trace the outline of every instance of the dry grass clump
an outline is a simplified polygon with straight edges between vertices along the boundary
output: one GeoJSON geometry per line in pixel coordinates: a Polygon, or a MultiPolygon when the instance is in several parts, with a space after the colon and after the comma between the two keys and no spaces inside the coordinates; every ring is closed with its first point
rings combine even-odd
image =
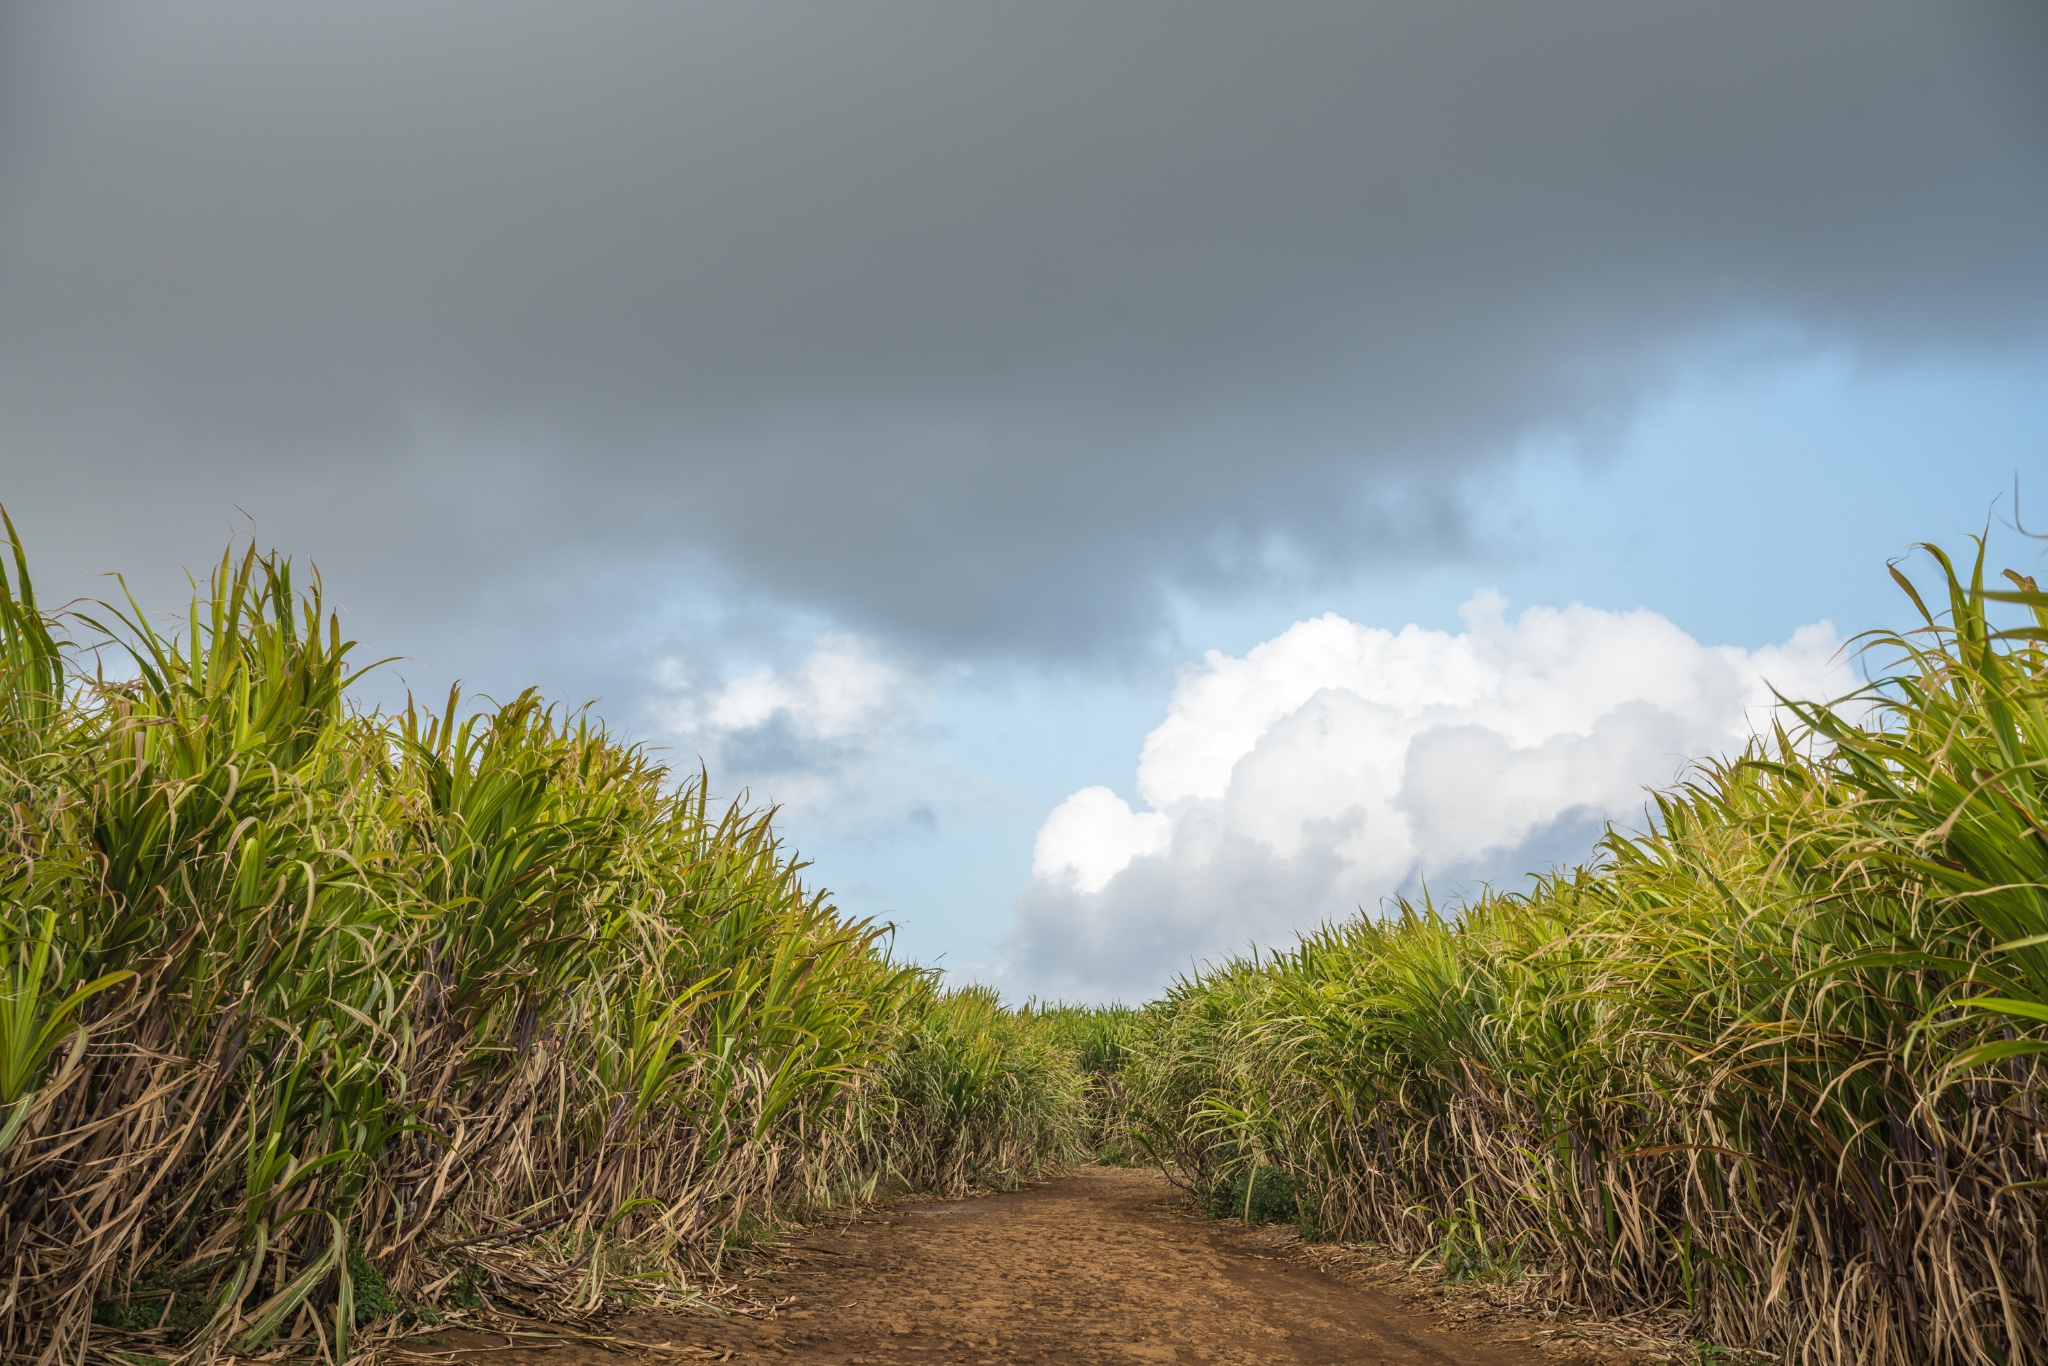
{"type": "Polygon", "coordinates": [[[492,1302],[565,1310],[597,1304],[626,1277],[670,1286],[714,1269],[725,1250],[789,1208],[855,1198],[885,1179],[950,1186],[993,1172],[1009,1180],[1065,1152],[1075,1081],[987,998],[941,994],[931,973],[890,961],[878,925],[845,917],[803,879],[764,812],[711,806],[701,776],[679,782],[641,751],[527,693],[504,705],[374,714],[349,704],[352,644],[280,558],[225,556],[179,631],[164,634],[133,608],[58,618],[39,610],[12,525],[13,573],[0,566],[0,1288],[0,1355],[77,1362],[112,1336],[166,1359],[298,1346],[340,1362],[372,1321],[492,1302]],[[111,649],[131,661],[110,675],[96,661],[111,649]]]}
{"type": "Polygon", "coordinates": [[[1967,580],[1936,550],[1948,600],[1915,630],[1866,640],[1888,676],[1851,705],[1795,707],[1797,727],[1659,797],[1649,833],[1611,833],[1593,865],[1444,914],[1424,904],[1307,936],[1291,951],[1237,960],[1183,981],[1140,1019],[1125,1080],[1135,1124],[1171,1167],[1204,1191],[1273,1167],[1295,1183],[1301,1222],[1327,1236],[1437,1260],[1454,1279],[1537,1277],[1550,1300],[1611,1315],[1675,1311],[1698,1341],[1815,1363],[2048,1362],[2048,1112],[2048,595],[2016,575],[2007,591],[1985,587],[1981,550],[1967,580]],[[2016,608],[2026,624],[2000,630],[1992,612],[2016,608]]]}

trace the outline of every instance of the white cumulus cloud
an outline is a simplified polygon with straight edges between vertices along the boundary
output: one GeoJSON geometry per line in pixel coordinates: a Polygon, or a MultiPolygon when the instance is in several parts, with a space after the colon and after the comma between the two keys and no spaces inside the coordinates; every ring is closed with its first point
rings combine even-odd
{"type": "Polygon", "coordinates": [[[1136,776],[1137,809],[1104,787],[1083,788],[1050,812],[1037,835],[1032,883],[1017,903],[1006,969],[1020,987],[1083,998],[1147,992],[1192,962],[1428,887],[1442,893],[1513,882],[1532,868],[1584,857],[1605,821],[1639,817],[1647,788],[1670,782],[1694,758],[1737,750],[1768,719],[1776,691],[1795,697],[1835,698],[1856,686],[1830,623],[1807,625],[1782,644],[1754,650],[1703,645],[1656,612],[1536,607],[1510,619],[1500,596],[1482,592],[1463,606],[1464,632],[1373,629],[1332,614],[1301,622],[1238,658],[1214,652],[1183,671],[1164,720],[1146,739],[1136,776]]]}
{"type": "Polygon", "coordinates": [[[803,655],[732,678],[695,678],[678,660],[665,661],[656,672],[662,696],[655,706],[655,723],[678,750],[709,765],[715,787],[724,792],[749,787],[756,799],[801,811],[845,795],[848,782],[870,788],[878,755],[901,749],[929,707],[929,682],[881,654],[870,641],[833,633],[814,640],[803,655]]]}
{"type": "Polygon", "coordinates": [[[1171,842],[1172,820],[1160,812],[1134,812],[1124,800],[1105,787],[1091,786],[1073,794],[1048,816],[1035,841],[1033,875],[1069,886],[1082,893],[1098,892],[1135,857],[1163,853],[1171,842]]]}
{"type": "Polygon", "coordinates": [[[727,683],[693,707],[686,702],[676,717],[695,728],[725,733],[753,730],[785,717],[797,732],[812,739],[839,740],[871,730],[890,712],[904,687],[904,675],[863,641],[844,635],[824,638],[798,666],[785,672],[769,666],[727,683]]]}

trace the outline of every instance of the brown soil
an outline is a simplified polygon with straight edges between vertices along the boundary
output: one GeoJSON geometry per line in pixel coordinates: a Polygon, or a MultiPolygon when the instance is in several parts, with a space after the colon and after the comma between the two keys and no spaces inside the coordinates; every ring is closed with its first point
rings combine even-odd
{"type": "Polygon", "coordinates": [[[469,1333],[415,1346],[400,1357],[508,1366],[619,1366],[621,1353],[653,1361],[727,1356],[737,1362],[948,1365],[960,1363],[1180,1363],[1400,1366],[1501,1366],[1595,1360],[1539,1332],[1527,1321],[1451,1327],[1411,1296],[1333,1278],[1268,1236],[1187,1213],[1177,1193],[1155,1173],[1095,1167],[1020,1193],[956,1201],[904,1203],[796,1236],[748,1279],[763,1301],[787,1301],[760,1316],[633,1315],[607,1330],[613,1341],[538,1351],[499,1337],[490,1357],[470,1355],[488,1343],[469,1333]]]}

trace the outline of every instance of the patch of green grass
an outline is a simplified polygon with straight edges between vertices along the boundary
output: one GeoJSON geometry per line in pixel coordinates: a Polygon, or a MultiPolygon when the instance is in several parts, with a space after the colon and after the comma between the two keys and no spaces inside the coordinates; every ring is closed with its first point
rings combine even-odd
{"type": "Polygon", "coordinates": [[[348,1256],[348,1268],[353,1294],[353,1327],[363,1328],[399,1312],[401,1307],[382,1272],[372,1263],[360,1246],[351,1246],[348,1256]]]}
{"type": "MultiPolygon", "coordinates": [[[[452,1283],[449,1301],[455,1308],[472,1309],[485,1307],[485,1300],[477,1284],[477,1274],[473,1267],[459,1274],[452,1283]]],[[[434,1321],[439,1319],[438,1313],[434,1321]]]]}
{"type": "Polygon", "coordinates": [[[91,1316],[93,1324],[125,1333],[141,1333],[163,1328],[175,1339],[185,1339],[205,1327],[214,1317],[220,1292],[205,1287],[212,1265],[172,1271],[153,1271],[95,1300],[91,1316]]]}
{"type": "Polygon", "coordinates": [[[750,1250],[775,1240],[776,1232],[772,1225],[755,1217],[750,1213],[743,1213],[733,1225],[723,1230],[721,1234],[722,1245],[728,1249],[750,1250]]]}
{"type": "Polygon", "coordinates": [[[1438,1221],[1442,1237],[1434,1254],[1442,1265],[1446,1279],[1453,1283],[1476,1280],[1506,1283],[1521,1279],[1527,1272],[1522,1256],[1523,1239],[1505,1240],[1490,1237],[1480,1217],[1475,1203],[1469,1200],[1464,1214],[1438,1221]]]}
{"type": "Polygon", "coordinates": [[[1218,1181],[1209,1191],[1208,1210],[1212,1217],[1237,1219],[1252,1225],[1267,1225],[1299,1221],[1303,1184],[1297,1176],[1281,1168],[1260,1165],[1248,1172],[1237,1171],[1218,1181]]]}

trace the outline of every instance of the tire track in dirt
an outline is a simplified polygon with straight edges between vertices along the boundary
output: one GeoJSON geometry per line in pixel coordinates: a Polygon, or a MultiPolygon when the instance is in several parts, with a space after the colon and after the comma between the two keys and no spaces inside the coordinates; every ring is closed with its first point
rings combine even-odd
{"type": "MultiPolygon", "coordinates": [[[[1238,1366],[1522,1366],[1561,1366],[1572,1359],[1516,1338],[1514,1331],[1449,1329],[1383,1291],[1345,1284],[1234,1225],[1185,1213],[1178,1195],[1157,1173],[1093,1167],[1024,1192],[956,1201],[904,1203],[805,1231],[783,1246],[783,1256],[748,1279],[763,1297],[790,1300],[770,1318],[713,1320],[682,1315],[632,1316],[620,1336],[731,1353],[730,1360],[794,1366],[1020,1366],[1039,1363],[1120,1366],[1148,1362],[1238,1366]]],[[[618,1363],[619,1356],[569,1348],[530,1354],[536,1366],[566,1366],[579,1357],[618,1363]]],[[[479,1360],[513,1366],[503,1355],[479,1360]]]]}

